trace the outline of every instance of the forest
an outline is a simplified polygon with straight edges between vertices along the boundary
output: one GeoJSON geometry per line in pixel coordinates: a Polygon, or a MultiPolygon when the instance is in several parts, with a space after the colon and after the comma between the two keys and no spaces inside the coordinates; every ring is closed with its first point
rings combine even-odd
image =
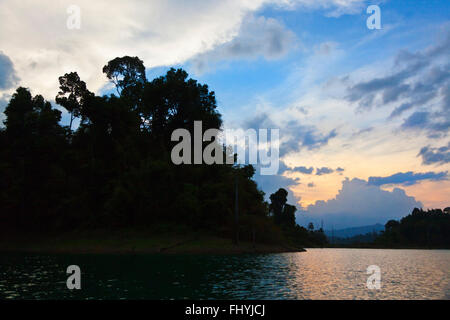
{"type": "Polygon", "coordinates": [[[384,231],[357,235],[345,238],[329,237],[329,247],[369,248],[439,248],[446,249],[450,248],[450,207],[443,209],[431,209],[425,210],[417,208],[412,209],[412,213],[398,220],[389,220],[385,225],[384,231]]]}
{"type": "Polygon", "coordinates": [[[147,81],[144,63],[137,57],[126,56],[109,61],[103,68],[104,73],[116,90],[114,94],[98,96],[91,92],[75,71],[59,77],[59,92],[55,99],[56,103],[70,114],[70,124],[61,125],[61,111],[40,95],[33,96],[28,88],[18,87],[4,111],[6,118],[0,132],[0,206],[1,232],[9,234],[31,233],[38,235],[63,233],[73,230],[144,228],[161,224],[182,226],[198,232],[209,232],[231,239],[238,232],[240,239],[271,243],[287,242],[302,245],[323,245],[327,241],[322,231],[308,230],[295,224],[295,207],[286,203],[287,191],[282,189],[270,196],[271,202],[266,202],[264,194],[252,179],[255,172],[254,166],[233,164],[215,165],[176,165],[171,162],[170,151],[175,143],[171,141],[171,133],[180,127],[192,132],[194,121],[202,121],[203,130],[222,127],[222,120],[217,108],[215,93],[205,85],[189,78],[185,70],[172,68],[163,76],[147,81]],[[237,206],[239,214],[237,222],[235,215],[236,185],[239,193],[237,206]]]}
{"type": "Polygon", "coordinates": [[[450,207],[443,209],[431,209],[426,211],[422,209],[416,208],[407,216],[403,217],[400,221],[394,220],[388,221],[385,226],[385,231],[374,240],[374,245],[382,247],[389,247],[393,248],[398,247],[436,248],[450,248],[450,207]]]}

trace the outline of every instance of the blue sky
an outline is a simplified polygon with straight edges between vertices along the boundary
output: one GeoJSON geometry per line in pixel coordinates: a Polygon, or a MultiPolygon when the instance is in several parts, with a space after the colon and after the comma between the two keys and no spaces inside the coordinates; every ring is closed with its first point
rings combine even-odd
{"type": "Polygon", "coordinates": [[[138,56],[146,62],[148,79],[162,75],[171,67],[183,67],[194,78],[216,92],[218,107],[228,128],[244,127],[251,123],[263,128],[269,126],[281,128],[281,171],[275,176],[255,176],[259,185],[268,195],[282,186],[290,191],[289,201],[298,207],[297,221],[303,224],[325,220],[327,226],[344,227],[380,222],[407,215],[415,205],[427,208],[448,206],[450,190],[449,173],[450,33],[450,2],[434,0],[415,1],[315,0],[274,0],[148,1],[132,0],[118,4],[102,0],[94,2],[85,0],[61,1],[3,0],[0,6],[0,110],[4,107],[17,86],[22,85],[52,101],[58,89],[57,77],[67,72],[77,71],[91,90],[99,94],[111,93],[110,87],[100,69],[109,59],[125,55],[138,56]],[[366,25],[368,5],[380,5],[382,30],[369,30],[366,25]],[[81,29],[70,30],[66,27],[67,9],[71,3],[80,7],[81,29]]]}
{"type": "MultiPolygon", "coordinates": [[[[279,86],[283,87],[283,83],[293,69],[300,68],[311,53],[311,49],[325,42],[336,42],[346,53],[346,57],[330,67],[323,76],[322,80],[334,75],[343,74],[366,64],[371,61],[382,61],[392,56],[400,49],[418,50],[432,44],[433,37],[438,31],[442,24],[449,20],[450,14],[450,3],[445,1],[409,1],[407,6],[404,1],[387,1],[381,4],[382,10],[382,30],[369,30],[366,26],[366,21],[370,14],[348,14],[337,17],[326,17],[324,10],[309,10],[305,12],[298,10],[287,11],[268,7],[254,14],[276,19],[296,34],[299,47],[293,50],[280,59],[269,61],[261,57],[254,57],[250,59],[219,62],[213,71],[199,74],[188,63],[180,65],[188,70],[190,74],[200,81],[208,84],[216,91],[222,113],[233,112],[241,107],[243,103],[249,103],[253,97],[279,86]],[[359,44],[366,40],[365,44],[359,44]]],[[[366,3],[375,4],[381,3],[376,1],[366,3]]]]}

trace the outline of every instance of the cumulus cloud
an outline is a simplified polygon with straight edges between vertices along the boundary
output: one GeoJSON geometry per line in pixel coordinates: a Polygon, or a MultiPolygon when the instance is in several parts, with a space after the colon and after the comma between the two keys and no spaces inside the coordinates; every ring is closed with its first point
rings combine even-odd
{"type": "Polygon", "coordinates": [[[370,185],[374,185],[378,186],[387,185],[398,184],[408,186],[416,184],[420,181],[425,180],[439,181],[448,179],[448,171],[442,172],[437,172],[415,173],[411,171],[410,172],[398,173],[385,177],[369,177],[368,182],[370,185]]]}
{"type": "Polygon", "coordinates": [[[420,151],[418,155],[422,157],[422,163],[427,165],[434,164],[445,164],[450,162],[450,141],[447,146],[440,147],[438,148],[434,148],[429,146],[423,147],[420,151]]]}
{"type": "Polygon", "coordinates": [[[192,59],[194,67],[197,72],[203,72],[219,61],[241,59],[252,59],[262,57],[268,60],[277,59],[282,57],[287,54],[294,45],[296,40],[295,34],[291,31],[287,29],[278,21],[272,18],[248,16],[243,22],[236,36],[230,41],[218,46],[211,50],[200,54],[192,59]]]}
{"type": "Polygon", "coordinates": [[[297,222],[303,224],[310,222],[319,223],[323,220],[325,227],[330,230],[332,226],[335,228],[354,227],[379,223],[384,223],[391,219],[398,219],[410,213],[414,207],[423,207],[422,203],[407,195],[403,189],[396,188],[392,191],[381,190],[379,186],[369,184],[367,181],[355,178],[351,180],[347,179],[343,181],[342,188],[338,193],[335,198],[327,201],[321,200],[312,205],[309,205],[306,212],[297,215],[297,222]]]}
{"type": "MultiPolygon", "coordinates": [[[[399,52],[388,74],[367,79],[348,85],[347,90],[346,100],[357,104],[357,112],[364,112],[376,107],[390,105],[393,109],[388,119],[390,120],[406,115],[400,128],[406,130],[425,130],[430,138],[440,138],[447,135],[450,127],[450,119],[448,111],[450,110],[450,66],[448,62],[448,53],[450,49],[450,28],[447,24],[443,26],[445,30],[441,41],[434,45],[421,51],[411,52],[404,50],[399,52]]],[[[342,78],[343,83],[349,83],[348,77],[342,78]]]]}
{"type": "Polygon", "coordinates": [[[19,79],[16,74],[16,72],[14,68],[14,66],[10,58],[1,51],[0,52],[0,90],[10,89],[12,88],[18,83],[19,79]]]}
{"type": "Polygon", "coordinates": [[[55,1],[47,0],[38,1],[26,0],[21,1],[3,0],[0,4],[0,36],[3,48],[9,55],[24,85],[38,91],[51,99],[56,95],[58,88],[58,76],[70,71],[78,71],[91,90],[96,92],[105,85],[106,80],[102,72],[102,66],[111,59],[122,55],[139,56],[150,67],[172,65],[184,62],[200,53],[227,42],[234,38],[244,18],[262,6],[266,2],[262,0],[251,1],[219,0],[207,1],[168,1],[162,0],[148,1],[132,0],[124,2],[100,0],[96,1],[80,0],[75,2],[81,11],[81,29],[70,29],[66,28],[69,15],[66,10],[74,3],[68,0],[55,1]]]}

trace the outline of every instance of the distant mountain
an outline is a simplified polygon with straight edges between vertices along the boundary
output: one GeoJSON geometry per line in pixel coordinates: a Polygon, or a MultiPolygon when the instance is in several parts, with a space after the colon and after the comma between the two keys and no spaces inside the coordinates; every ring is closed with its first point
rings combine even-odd
{"type": "Polygon", "coordinates": [[[334,230],[334,232],[331,230],[325,230],[325,234],[329,237],[333,236],[336,237],[341,238],[345,238],[352,237],[358,235],[363,235],[365,234],[374,232],[379,233],[380,231],[384,231],[384,225],[380,224],[375,224],[373,225],[369,225],[365,226],[348,228],[342,229],[334,230]]]}

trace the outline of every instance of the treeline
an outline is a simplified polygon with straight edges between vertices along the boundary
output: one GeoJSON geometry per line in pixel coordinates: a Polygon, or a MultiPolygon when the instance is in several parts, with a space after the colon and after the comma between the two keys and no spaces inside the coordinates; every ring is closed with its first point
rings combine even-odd
{"type": "MultiPolygon", "coordinates": [[[[29,232],[44,234],[80,229],[144,227],[165,223],[187,226],[194,230],[207,230],[217,235],[232,237],[234,225],[235,187],[237,182],[239,193],[239,232],[241,240],[255,239],[260,242],[284,241],[287,237],[283,229],[295,230],[295,207],[283,204],[281,214],[278,206],[264,201],[264,194],[252,179],[255,172],[253,166],[221,165],[173,165],[170,155],[172,148],[171,134],[175,129],[184,128],[193,134],[193,121],[202,121],[203,130],[222,127],[222,120],[217,108],[215,95],[208,87],[188,78],[188,74],[182,69],[170,69],[166,75],[147,81],[143,63],[137,56],[112,59],[103,69],[106,76],[115,86],[117,94],[106,96],[98,96],[90,92],[76,72],[59,77],[60,91],[55,101],[70,113],[70,125],[61,125],[61,112],[40,95],[33,96],[28,89],[20,87],[13,95],[5,110],[6,119],[0,133],[0,215],[2,232],[29,232]],[[74,120],[80,123],[73,129],[74,120]]],[[[308,242],[304,237],[297,231],[296,242],[308,242]]]]}
{"type": "Polygon", "coordinates": [[[349,237],[328,237],[329,242],[334,246],[347,246],[349,245],[354,246],[368,244],[374,243],[374,242],[377,238],[380,235],[376,232],[368,232],[370,233],[356,235],[349,237]]]}
{"type": "Polygon", "coordinates": [[[373,232],[346,238],[329,237],[330,247],[348,247],[355,248],[359,247],[368,248],[450,248],[450,208],[440,209],[433,209],[425,211],[422,209],[415,208],[412,213],[399,220],[390,220],[385,225],[385,230],[379,233],[373,232]]]}
{"type": "Polygon", "coordinates": [[[439,209],[433,209],[425,211],[422,209],[415,208],[412,213],[398,221],[394,220],[388,221],[385,226],[385,231],[374,240],[374,245],[384,247],[403,247],[436,248],[450,248],[450,207],[443,210],[439,209]]]}

